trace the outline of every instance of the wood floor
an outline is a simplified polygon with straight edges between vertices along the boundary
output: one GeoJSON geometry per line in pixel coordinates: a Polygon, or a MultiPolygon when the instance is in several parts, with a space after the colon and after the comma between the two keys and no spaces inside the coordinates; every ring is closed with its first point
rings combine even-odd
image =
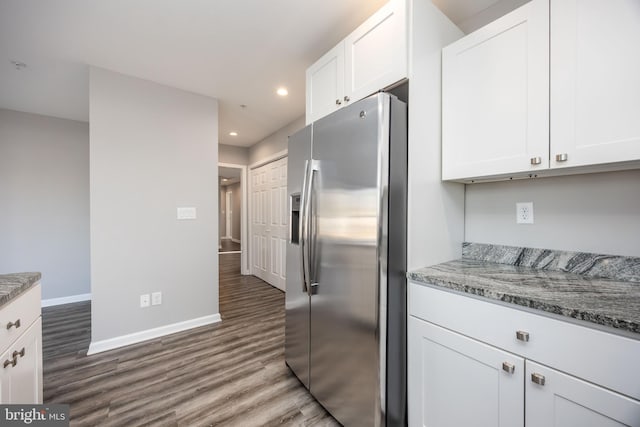
{"type": "Polygon", "coordinates": [[[220,243],[221,248],[219,249],[219,253],[229,252],[234,251],[240,251],[241,249],[241,244],[233,241],[229,239],[222,239],[220,243]]]}
{"type": "Polygon", "coordinates": [[[71,426],[263,426],[278,425],[301,426],[335,426],[339,425],[309,394],[284,364],[284,293],[252,276],[240,276],[240,254],[220,255],[220,307],[222,322],[96,355],[86,356],[90,338],[90,303],[77,303],[43,309],[44,403],[66,403],[71,405],[71,426]]]}

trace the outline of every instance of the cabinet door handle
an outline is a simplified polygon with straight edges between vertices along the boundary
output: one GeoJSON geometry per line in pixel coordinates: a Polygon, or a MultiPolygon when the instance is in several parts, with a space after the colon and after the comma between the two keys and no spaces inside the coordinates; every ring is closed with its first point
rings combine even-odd
{"type": "Polygon", "coordinates": [[[512,364],[507,362],[503,362],[502,365],[502,369],[506,372],[510,374],[513,374],[515,370],[515,366],[512,364]]]}
{"type": "Polygon", "coordinates": [[[529,340],[529,333],[524,331],[516,331],[516,338],[521,341],[526,342],[530,341],[529,340]]]}
{"type": "Polygon", "coordinates": [[[348,96],[344,96],[344,98],[343,98],[345,102],[349,102],[350,101],[350,97],[348,96]]]}
{"type": "Polygon", "coordinates": [[[6,369],[9,365],[12,365],[12,367],[15,367],[17,363],[17,359],[15,357],[11,360],[7,359],[8,360],[5,360],[2,367],[6,369]]]}
{"type": "Polygon", "coordinates": [[[530,160],[531,165],[537,165],[541,164],[542,160],[541,157],[537,156],[539,157],[532,157],[530,160]]]}
{"type": "Polygon", "coordinates": [[[341,105],[341,103],[342,103],[340,99],[336,99],[335,103],[337,104],[335,105],[341,105]]]}
{"type": "Polygon", "coordinates": [[[568,156],[567,153],[563,153],[559,154],[556,154],[555,158],[557,162],[564,162],[568,160],[568,156]]]}
{"type": "Polygon", "coordinates": [[[545,378],[543,375],[536,373],[532,373],[531,376],[531,381],[539,385],[544,386],[545,384],[545,378]]]}
{"type": "Polygon", "coordinates": [[[18,328],[21,326],[21,322],[20,319],[18,319],[14,322],[11,322],[7,323],[6,328],[8,330],[12,328],[13,327],[18,328]]]}
{"type": "Polygon", "coordinates": [[[13,359],[17,359],[18,356],[22,357],[20,358],[24,357],[25,353],[25,347],[24,347],[19,351],[14,351],[12,354],[13,359]]]}

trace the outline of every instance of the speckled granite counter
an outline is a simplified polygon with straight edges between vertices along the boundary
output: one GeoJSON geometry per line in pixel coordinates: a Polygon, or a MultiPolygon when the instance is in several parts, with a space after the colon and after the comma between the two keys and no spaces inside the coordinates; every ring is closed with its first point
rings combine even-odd
{"type": "Polygon", "coordinates": [[[41,273],[35,272],[27,272],[21,273],[0,275],[0,308],[30,288],[41,279],[41,273]]]}
{"type": "Polygon", "coordinates": [[[463,248],[463,258],[409,272],[408,278],[420,283],[425,283],[501,301],[640,334],[640,258],[612,256],[470,243],[464,243],[463,248]]]}

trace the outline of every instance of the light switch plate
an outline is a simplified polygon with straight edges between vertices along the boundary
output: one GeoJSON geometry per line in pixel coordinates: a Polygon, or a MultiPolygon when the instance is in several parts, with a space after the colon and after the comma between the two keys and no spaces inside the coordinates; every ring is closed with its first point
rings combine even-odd
{"type": "Polygon", "coordinates": [[[151,295],[151,305],[158,305],[162,304],[162,293],[160,292],[153,292],[151,295]]]}
{"type": "Polygon", "coordinates": [[[178,207],[177,210],[177,219],[179,220],[192,219],[196,219],[197,217],[196,208],[194,207],[178,207]]]}
{"type": "Polygon", "coordinates": [[[148,294],[144,294],[140,295],[140,306],[141,308],[145,308],[150,306],[150,295],[148,294]]]}

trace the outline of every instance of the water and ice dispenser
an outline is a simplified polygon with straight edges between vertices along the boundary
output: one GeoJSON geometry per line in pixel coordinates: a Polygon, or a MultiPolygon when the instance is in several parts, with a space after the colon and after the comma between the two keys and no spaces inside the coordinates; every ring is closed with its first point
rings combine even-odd
{"type": "Polygon", "coordinates": [[[300,193],[295,193],[290,195],[290,233],[289,232],[290,239],[290,243],[295,244],[299,244],[299,232],[300,210],[300,193]]]}

